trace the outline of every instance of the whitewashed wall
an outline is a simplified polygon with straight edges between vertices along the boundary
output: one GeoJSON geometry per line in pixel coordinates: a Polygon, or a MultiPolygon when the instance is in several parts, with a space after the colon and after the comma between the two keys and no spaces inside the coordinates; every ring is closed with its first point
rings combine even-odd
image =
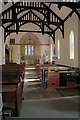
{"type": "Polygon", "coordinates": [[[4,30],[1,26],[0,29],[0,64],[5,64],[5,49],[4,36],[4,30]]]}
{"type": "MultiPolygon", "coordinates": [[[[66,65],[74,66],[78,67],[79,66],[80,68],[80,51],[79,53],[80,47],[80,21],[79,22],[78,18],[75,13],[65,22],[64,27],[64,38],[63,38],[60,30],[57,30],[56,33],[55,37],[56,39],[56,57],[57,55],[57,42],[58,38],[60,40],[61,52],[61,56],[60,60],[56,60],[56,63],[66,65]],[[70,60],[69,55],[70,57],[69,52],[69,35],[71,30],[73,30],[75,38],[75,58],[74,60],[70,60]]],[[[54,44],[50,41],[53,40],[47,35],[43,35],[40,33],[34,33],[38,38],[40,43],[42,44],[46,44],[50,43],[50,46],[41,46],[40,49],[40,57],[42,53],[43,54],[46,49],[49,57],[49,60],[51,63],[53,55],[51,53],[51,44],[53,44],[53,48],[52,49],[54,48],[54,44]]],[[[1,38],[0,43],[0,52],[1,50],[0,59],[0,64],[5,63],[5,46],[3,40],[4,42],[4,35],[3,28],[0,27],[0,36],[1,34],[0,40],[1,38]]],[[[20,46],[14,46],[13,51],[13,58],[14,62],[20,63],[20,46]]],[[[21,39],[21,37],[26,33],[21,33],[15,34],[17,33],[13,34],[13,32],[11,35],[7,37],[7,41],[9,44],[9,40],[12,38],[16,40],[16,43],[19,43],[21,39]]],[[[34,25],[30,23],[28,24],[27,24],[21,27],[21,29],[32,30],[36,30],[36,31],[38,30],[39,32],[40,28],[35,25],[34,25]]],[[[59,15],[61,15],[60,17],[64,18],[66,12],[66,15],[70,10],[69,9],[62,14],[63,10],[62,11],[61,13],[60,11],[55,9],[53,5],[52,4],[51,8],[53,11],[53,7],[56,11],[55,10],[56,14],[58,12],[59,15]]],[[[8,7],[11,3],[6,6],[8,7]]],[[[1,8],[1,3],[0,5],[0,10],[1,8]]],[[[3,10],[5,9],[4,7],[3,10]]]]}
{"type": "MultiPolygon", "coordinates": [[[[34,33],[34,34],[38,39],[40,44],[49,44],[50,42],[50,37],[49,36],[44,34],[43,36],[42,33],[34,33]]],[[[17,46],[13,46],[13,62],[20,63],[20,45],[17,49],[17,46]]],[[[14,33],[10,34],[11,35],[7,37],[7,40],[9,43],[10,39],[15,39],[16,41],[16,43],[21,43],[19,42],[23,39],[21,39],[23,35],[24,37],[25,33],[25,32],[21,33],[17,33],[19,34],[14,33]]],[[[21,27],[21,29],[25,30],[23,29],[30,30],[36,30],[37,31],[38,30],[39,32],[40,28],[35,25],[31,23],[27,24],[26,24],[21,27]]],[[[51,46],[40,46],[40,51],[39,55],[41,56],[44,52],[46,49],[47,51],[47,53],[49,57],[48,58],[50,62],[50,49],[49,51],[50,47],[51,46]]],[[[25,38],[26,40],[26,36],[23,40],[23,42],[25,38]]]]}
{"type": "MultiPolygon", "coordinates": [[[[0,27],[0,66],[2,63],[2,33],[3,35],[2,31],[2,27],[0,27]]],[[[0,1],[0,11],[2,11],[2,3],[0,1]]]]}
{"type": "Polygon", "coordinates": [[[0,37],[1,35],[0,40],[0,66],[2,63],[2,27],[0,27],[0,37]]]}
{"type": "Polygon", "coordinates": [[[80,68],[80,20],[78,20],[78,65],[80,68]]]}
{"type": "Polygon", "coordinates": [[[57,30],[55,38],[56,38],[56,56],[57,54],[57,41],[59,38],[60,42],[60,50],[61,48],[60,52],[61,54],[60,55],[60,59],[56,60],[56,63],[63,64],[63,65],[67,65],[71,66],[78,67],[78,18],[75,13],[72,15],[73,16],[69,18],[64,24],[64,38],[63,38],[60,30],[57,30]],[[71,30],[74,32],[74,37],[75,43],[74,41],[75,46],[74,53],[74,58],[72,61],[70,58],[69,41],[69,37],[71,30]]]}

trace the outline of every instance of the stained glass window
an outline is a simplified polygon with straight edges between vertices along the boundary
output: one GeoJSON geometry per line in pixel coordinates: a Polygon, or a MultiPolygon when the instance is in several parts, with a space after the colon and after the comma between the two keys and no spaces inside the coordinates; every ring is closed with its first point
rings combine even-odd
{"type": "Polygon", "coordinates": [[[28,45],[28,55],[32,54],[31,53],[31,47],[32,46],[28,45]]]}
{"type": "Polygon", "coordinates": [[[70,33],[70,59],[74,59],[74,34],[72,30],[70,33]]]}
{"type": "Polygon", "coordinates": [[[25,45],[25,55],[27,55],[27,45],[25,45]]]}
{"type": "Polygon", "coordinates": [[[58,39],[58,56],[57,56],[59,60],[60,58],[60,41],[58,39]]]}
{"type": "Polygon", "coordinates": [[[34,55],[34,45],[25,45],[25,55],[34,55]]]}
{"type": "Polygon", "coordinates": [[[32,46],[32,56],[34,53],[34,46],[32,46]]]}

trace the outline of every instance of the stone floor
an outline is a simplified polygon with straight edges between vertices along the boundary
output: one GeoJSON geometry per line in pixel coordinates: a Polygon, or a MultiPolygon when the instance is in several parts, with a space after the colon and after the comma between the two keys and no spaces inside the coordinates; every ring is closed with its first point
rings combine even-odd
{"type": "Polygon", "coordinates": [[[79,90],[76,88],[64,88],[60,89],[62,88],[57,89],[53,88],[43,88],[42,84],[35,71],[35,66],[27,66],[29,67],[26,67],[30,69],[26,69],[25,76],[24,88],[23,93],[24,100],[28,100],[41,99],[56,98],[64,97],[73,96],[78,96],[80,90],[79,90]]]}
{"type": "Polygon", "coordinates": [[[41,118],[55,118],[53,119],[58,118],[78,118],[79,116],[79,104],[78,89],[75,88],[71,89],[58,89],[52,88],[54,89],[48,88],[43,88],[42,84],[40,80],[36,74],[35,69],[33,69],[30,65],[30,69],[26,69],[25,75],[25,79],[24,86],[23,95],[24,99],[22,105],[21,114],[20,118],[22,119],[23,118],[38,118],[36,119],[41,118]]]}

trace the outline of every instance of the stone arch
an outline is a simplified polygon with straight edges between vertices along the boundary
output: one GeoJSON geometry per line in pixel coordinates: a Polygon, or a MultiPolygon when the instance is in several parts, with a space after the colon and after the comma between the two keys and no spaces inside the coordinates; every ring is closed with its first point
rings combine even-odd
{"type": "Polygon", "coordinates": [[[39,62],[40,54],[40,46],[35,44],[39,44],[39,40],[35,34],[33,33],[26,33],[21,37],[20,42],[20,43],[24,45],[21,45],[20,50],[21,58],[21,62],[23,58],[23,62],[24,60],[27,65],[27,63],[30,64],[35,64],[39,62]],[[27,44],[27,48],[28,50],[28,45],[29,45],[33,44],[34,48],[34,54],[32,55],[31,53],[29,56],[28,51],[26,56],[25,54],[25,44],[27,44]]]}

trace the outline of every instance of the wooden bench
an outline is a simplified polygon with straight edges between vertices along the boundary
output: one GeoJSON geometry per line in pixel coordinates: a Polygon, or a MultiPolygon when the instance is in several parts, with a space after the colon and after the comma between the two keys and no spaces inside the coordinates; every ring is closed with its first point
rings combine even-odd
{"type": "Polygon", "coordinates": [[[55,64],[44,64],[40,65],[37,65],[37,70],[35,70],[39,72],[38,73],[42,82],[44,88],[46,86],[47,89],[47,79],[48,73],[48,69],[51,69],[51,71],[55,71],[56,67],[59,71],[63,71],[66,70],[64,71],[69,70],[68,67],[63,66],[59,66],[55,64]]]}
{"type": "MultiPolygon", "coordinates": [[[[8,64],[10,65],[2,65],[2,74],[0,71],[0,76],[2,76],[2,81],[0,81],[0,86],[2,86],[2,93],[3,101],[3,105],[6,106],[10,107],[12,115],[13,116],[20,116],[21,107],[22,99],[22,95],[23,89],[24,79],[23,81],[24,77],[24,66],[22,65],[13,64],[15,65],[11,64],[8,64]],[[12,105],[9,106],[10,102],[12,105]]],[[[1,72],[1,68],[0,70],[1,72]]]]}
{"type": "Polygon", "coordinates": [[[63,87],[61,88],[65,87],[63,88],[68,87],[75,87],[76,85],[76,72],[74,71],[60,71],[56,72],[52,71],[54,72],[51,71],[49,72],[48,73],[47,79],[46,83],[47,81],[47,86],[48,88],[52,87],[56,88],[63,87]]]}

